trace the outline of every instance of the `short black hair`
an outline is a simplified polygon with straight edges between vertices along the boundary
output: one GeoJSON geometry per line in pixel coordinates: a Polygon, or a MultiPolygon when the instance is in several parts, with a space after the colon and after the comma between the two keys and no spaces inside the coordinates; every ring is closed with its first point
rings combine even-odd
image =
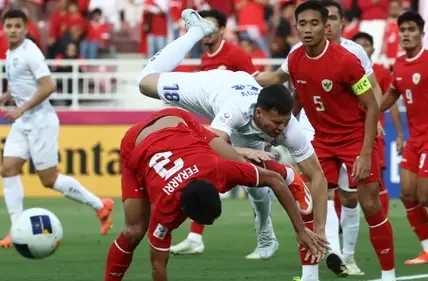
{"type": "Polygon", "coordinates": [[[3,21],[4,23],[7,19],[18,18],[22,19],[25,24],[29,23],[28,22],[28,18],[26,14],[21,10],[17,9],[10,9],[12,10],[8,10],[3,17],[3,21]]]}
{"type": "Polygon", "coordinates": [[[343,19],[344,17],[344,10],[341,4],[333,0],[323,0],[322,2],[323,6],[327,8],[330,7],[336,7],[339,13],[340,19],[343,19]]]}
{"type": "Polygon", "coordinates": [[[101,16],[102,14],[102,10],[98,8],[97,8],[93,10],[92,9],[91,15],[93,15],[97,14],[101,16]]]}
{"type": "Polygon", "coordinates": [[[267,111],[272,110],[277,111],[277,113],[282,115],[286,114],[290,114],[293,108],[293,98],[290,92],[284,85],[280,84],[274,84],[266,87],[261,90],[257,100],[256,106],[262,109],[267,111]]]}
{"type": "Polygon", "coordinates": [[[208,17],[215,18],[218,24],[219,28],[221,28],[226,27],[227,19],[225,14],[220,11],[215,9],[210,9],[212,10],[206,10],[199,12],[200,16],[204,18],[208,17]]]}
{"type": "Polygon", "coordinates": [[[373,47],[374,43],[374,41],[372,36],[369,34],[365,32],[359,32],[353,36],[352,41],[357,41],[359,39],[365,39],[370,42],[370,43],[373,47]]]}
{"type": "Polygon", "coordinates": [[[309,0],[298,5],[295,11],[295,18],[298,22],[298,18],[299,14],[307,10],[311,10],[318,11],[321,15],[322,20],[325,24],[326,23],[328,19],[328,10],[320,1],[314,0],[309,0]]]}
{"type": "Polygon", "coordinates": [[[222,208],[219,194],[217,190],[213,184],[207,181],[196,179],[191,181],[183,188],[180,199],[180,204],[183,211],[188,217],[199,224],[210,225],[221,215],[222,208]]]}
{"type": "Polygon", "coordinates": [[[416,24],[421,31],[425,30],[424,29],[425,22],[421,15],[419,13],[412,11],[406,11],[399,16],[397,20],[398,26],[400,26],[405,22],[412,22],[416,23],[416,24]]]}

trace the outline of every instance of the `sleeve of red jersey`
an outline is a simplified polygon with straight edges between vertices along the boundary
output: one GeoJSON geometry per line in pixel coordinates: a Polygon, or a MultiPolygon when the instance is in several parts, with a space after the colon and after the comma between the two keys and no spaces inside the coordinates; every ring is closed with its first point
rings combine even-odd
{"type": "Polygon", "coordinates": [[[391,73],[391,78],[390,87],[394,89],[397,89],[396,79],[395,70],[394,72],[394,68],[393,66],[392,75],[391,73]]]}
{"type": "Polygon", "coordinates": [[[391,84],[392,80],[392,76],[390,72],[386,69],[385,68],[383,72],[384,72],[382,80],[383,80],[382,83],[381,87],[382,87],[383,94],[386,94],[391,84]]]}
{"type": "Polygon", "coordinates": [[[234,58],[236,62],[236,67],[238,70],[239,71],[244,71],[252,75],[254,75],[258,72],[252,61],[252,58],[241,48],[239,48],[239,52],[236,52],[236,56],[234,58]]]}
{"type": "Polygon", "coordinates": [[[239,185],[254,187],[259,186],[259,172],[258,168],[254,165],[250,163],[239,162],[227,160],[219,158],[218,165],[218,174],[223,180],[224,184],[218,187],[219,188],[219,192],[223,193],[231,190],[234,186],[239,185]]]}
{"type": "Polygon", "coordinates": [[[360,60],[352,53],[348,52],[342,59],[341,64],[342,70],[339,72],[342,77],[342,81],[347,85],[352,87],[354,94],[359,95],[364,93],[371,87],[370,83],[365,75],[365,70],[362,66],[360,60]]]}

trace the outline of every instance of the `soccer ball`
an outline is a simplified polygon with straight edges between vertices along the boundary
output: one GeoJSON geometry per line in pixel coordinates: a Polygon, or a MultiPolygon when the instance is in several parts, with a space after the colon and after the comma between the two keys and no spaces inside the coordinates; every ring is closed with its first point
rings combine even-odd
{"type": "Polygon", "coordinates": [[[26,210],[13,222],[11,230],[11,236],[12,242],[15,248],[23,257],[31,259],[43,259],[53,254],[58,248],[63,237],[63,230],[60,220],[51,212],[42,208],[31,208],[26,210]]]}

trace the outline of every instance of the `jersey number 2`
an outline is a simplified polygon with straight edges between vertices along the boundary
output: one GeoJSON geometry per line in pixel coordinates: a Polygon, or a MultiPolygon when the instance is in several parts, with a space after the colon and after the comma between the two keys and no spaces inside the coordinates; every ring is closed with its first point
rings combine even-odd
{"type": "Polygon", "coordinates": [[[170,169],[166,169],[165,166],[169,163],[171,162],[170,157],[172,156],[172,152],[170,151],[166,151],[168,152],[163,152],[155,154],[150,160],[149,165],[149,167],[155,169],[156,173],[163,179],[166,180],[179,171],[184,167],[184,161],[180,158],[176,159],[173,164],[175,164],[170,169]]]}
{"type": "Polygon", "coordinates": [[[321,96],[313,96],[313,100],[315,105],[316,105],[316,110],[319,111],[325,111],[325,108],[323,102],[321,100],[321,96]]]}

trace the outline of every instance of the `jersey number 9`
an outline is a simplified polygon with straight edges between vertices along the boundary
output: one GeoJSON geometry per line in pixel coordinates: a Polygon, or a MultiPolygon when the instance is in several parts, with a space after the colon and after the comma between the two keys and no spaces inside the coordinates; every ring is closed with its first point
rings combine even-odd
{"type": "Polygon", "coordinates": [[[407,104],[412,104],[413,102],[412,91],[410,89],[406,89],[405,92],[405,97],[407,104]]]}

